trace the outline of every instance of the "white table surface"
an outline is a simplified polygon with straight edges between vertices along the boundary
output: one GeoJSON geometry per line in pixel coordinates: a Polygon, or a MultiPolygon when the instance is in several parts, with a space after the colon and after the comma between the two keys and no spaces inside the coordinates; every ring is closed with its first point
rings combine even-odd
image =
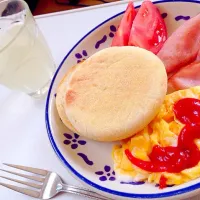
{"type": "MultiPolygon", "coordinates": [[[[1,163],[10,163],[47,169],[59,173],[63,179],[68,183],[81,186],[81,184],[70,175],[64,166],[60,163],[49,142],[46,131],[44,114],[45,104],[45,100],[35,100],[24,94],[17,92],[8,90],[6,87],[0,86],[0,155],[0,168],[6,169],[1,163]]],[[[112,3],[101,6],[97,6],[47,15],[37,16],[36,20],[48,43],[52,52],[54,58],[57,65],[61,62],[63,58],[78,40],[94,27],[106,19],[125,9],[126,4],[121,2],[119,3],[112,3]]],[[[26,196],[9,190],[1,186],[0,187],[0,200],[28,200],[32,198],[26,196]]],[[[86,200],[86,198],[76,196],[68,194],[64,194],[54,198],[58,200],[86,200]]],[[[192,199],[193,200],[200,200],[200,196],[192,199]]],[[[8,182],[1,178],[0,177],[0,182],[8,182]]],[[[0,175],[5,175],[2,171],[0,175]]]]}

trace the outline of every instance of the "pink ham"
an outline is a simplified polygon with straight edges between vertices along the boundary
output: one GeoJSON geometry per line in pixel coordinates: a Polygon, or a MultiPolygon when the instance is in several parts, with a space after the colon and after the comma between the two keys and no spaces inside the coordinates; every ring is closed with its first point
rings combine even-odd
{"type": "Polygon", "coordinates": [[[200,61],[200,49],[199,49],[196,59],[196,61],[200,61]]]}
{"type": "Polygon", "coordinates": [[[165,65],[167,73],[172,73],[180,68],[189,64],[195,60],[199,49],[200,49],[200,14],[197,15],[197,16],[187,21],[176,30],[168,39],[160,51],[157,55],[158,55],[165,65]]]}
{"type": "Polygon", "coordinates": [[[168,80],[168,93],[174,92],[174,91],[178,90],[185,89],[196,86],[200,85],[200,61],[196,61],[190,64],[185,67],[182,68],[169,79],[168,80]]]}

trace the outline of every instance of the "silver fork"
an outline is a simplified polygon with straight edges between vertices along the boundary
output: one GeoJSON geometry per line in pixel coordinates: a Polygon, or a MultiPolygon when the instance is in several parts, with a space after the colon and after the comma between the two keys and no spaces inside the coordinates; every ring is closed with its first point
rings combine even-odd
{"type": "Polygon", "coordinates": [[[34,176],[30,175],[27,175],[19,173],[1,169],[1,171],[2,171],[15,175],[28,179],[35,181],[33,182],[23,181],[3,176],[0,176],[2,178],[15,182],[28,186],[35,189],[30,189],[19,187],[12,185],[4,183],[0,183],[0,185],[29,196],[40,199],[49,199],[57,195],[58,193],[65,192],[79,195],[98,200],[112,200],[110,199],[90,190],[70,185],[64,184],[61,179],[59,175],[54,172],[49,171],[35,168],[16,165],[10,164],[5,164],[4,162],[4,165],[18,169],[35,174],[34,176]]]}

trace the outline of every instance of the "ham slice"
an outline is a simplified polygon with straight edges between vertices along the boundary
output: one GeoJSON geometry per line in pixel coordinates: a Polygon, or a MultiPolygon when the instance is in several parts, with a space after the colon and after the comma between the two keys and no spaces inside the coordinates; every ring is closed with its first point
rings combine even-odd
{"type": "Polygon", "coordinates": [[[196,61],[200,61],[200,49],[199,49],[196,59],[196,61]]]}
{"type": "Polygon", "coordinates": [[[174,91],[178,90],[185,89],[196,86],[200,85],[200,61],[196,61],[190,64],[185,67],[182,68],[169,79],[168,80],[168,93],[174,92],[174,91]]]}
{"type": "Polygon", "coordinates": [[[162,60],[165,65],[167,73],[170,74],[176,71],[182,67],[187,65],[194,61],[197,57],[198,51],[200,48],[200,14],[198,14],[198,15],[194,17],[187,21],[176,30],[168,39],[165,43],[162,48],[157,55],[162,60]]]}

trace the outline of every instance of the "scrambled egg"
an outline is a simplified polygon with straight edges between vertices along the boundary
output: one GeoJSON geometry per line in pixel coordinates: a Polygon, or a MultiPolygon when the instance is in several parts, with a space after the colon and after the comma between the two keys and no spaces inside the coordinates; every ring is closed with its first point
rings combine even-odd
{"type": "MultiPolygon", "coordinates": [[[[140,132],[135,135],[131,138],[124,140],[121,145],[114,146],[112,153],[112,157],[114,162],[114,168],[116,176],[119,181],[146,181],[158,184],[162,174],[167,178],[167,185],[176,185],[181,184],[190,180],[200,177],[200,161],[195,167],[181,171],[180,173],[169,173],[165,172],[161,173],[159,172],[153,173],[145,171],[133,165],[128,159],[124,152],[126,148],[129,149],[135,157],[139,158],[146,161],[150,161],[148,156],[152,150],[153,145],[159,145],[163,147],[168,146],[177,146],[177,142],[178,136],[180,132],[184,125],[179,122],[175,117],[173,110],[174,103],[183,98],[195,98],[200,99],[200,86],[192,88],[175,92],[166,96],[158,114],[152,122],[140,132]]],[[[200,150],[200,139],[194,141],[200,150]]]]}

